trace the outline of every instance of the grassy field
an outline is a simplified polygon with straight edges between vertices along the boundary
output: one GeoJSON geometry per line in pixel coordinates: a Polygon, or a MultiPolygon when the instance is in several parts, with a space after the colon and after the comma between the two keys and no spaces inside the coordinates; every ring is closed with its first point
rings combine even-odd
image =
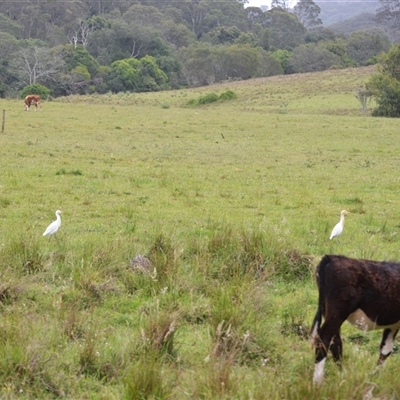
{"type": "Polygon", "coordinates": [[[400,161],[399,120],[365,117],[355,95],[374,69],[368,68],[274,77],[188,90],[154,93],[72,97],[45,102],[39,112],[25,112],[22,101],[0,99],[0,108],[5,111],[5,129],[0,135],[0,398],[137,399],[330,399],[397,398],[399,357],[395,353],[380,372],[375,371],[381,331],[364,334],[344,324],[344,366],[341,370],[328,361],[325,384],[317,388],[312,386],[313,352],[307,335],[316,309],[317,293],[312,272],[322,255],[330,253],[381,260],[399,260],[400,199],[398,195],[400,161]],[[231,89],[238,98],[191,108],[186,104],[210,93],[219,94],[231,89]],[[340,240],[329,241],[329,235],[343,208],[350,211],[340,240]],[[62,227],[53,238],[41,235],[61,208],[62,227]],[[138,254],[146,255],[153,265],[146,272],[129,262],[138,254]]]}

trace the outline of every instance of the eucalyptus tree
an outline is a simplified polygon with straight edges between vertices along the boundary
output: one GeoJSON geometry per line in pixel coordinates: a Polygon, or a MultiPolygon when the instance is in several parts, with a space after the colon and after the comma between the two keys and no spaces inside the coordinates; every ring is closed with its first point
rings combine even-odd
{"type": "Polygon", "coordinates": [[[87,8],[81,0],[61,1],[16,1],[4,0],[0,2],[0,12],[15,22],[22,27],[22,37],[28,39],[39,39],[43,41],[47,41],[51,35],[53,30],[60,27],[65,30],[69,29],[77,19],[85,19],[87,15],[87,8]]]}
{"type": "Polygon", "coordinates": [[[176,48],[185,47],[197,40],[195,35],[188,28],[185,24],[181,23],[176,23],[171,19],[167,18],[162,26],[163,37],[172,45],[176,48]]]}
{"type": "Polygon", "coordinates": [[[21,84],[21,86],[31,85],[35,83],[44,83],[48,80],[54,79],[63,67],[63,60],[59,55],[52,53],[50,49],[46,47],[33,44],[32,46],[24,46],[14,54],[12,61],[12,65],[15,75],[21,84]]]}
{"type": "Polygon", "coordinates": [[[248,29],[248,23],[246,13],[243,7],[243,1],[231,0],[218,1],[212,0],[169,0],[159,1],[158,0],[145,2],[145,4],[149,3],[154,6],[163,10],[168,10],[168,14],[176,21],[183,21],[192,32],[199,38],[204,34],[208,32],[212,29],[218,26],[235,26],[241,30],[248,29]]]}
{"type": "Polygon", "coordinates": [[[177,52],[177,57],[182,66],[182,74],[187,85],[192,86],[205,86],[215,82],[215,75],[213,67],[214,52],[214,48],[211,44],[203,42],[196,42],[184,48],[179,49],[177,52]]]}
{"type": "MultiPolygon", "coordinates": [[[[218,47],[218,65],[220,66],[219,75],[216,74],[218,81],[229,79],[248,79],[256,76],[261,66],[261,58],[259,53],[255,48],[248,45],[233,44],[228,46],[222,46],[218,47]]],[[[217,64],[215,59],[214,63],[217,64]]]]}
{"type": "Polygon", "coordinates": [[[274,8],[266,12],[266,17],[265,26],[270,29],[271,34],[270,41],[271,45],[276,49],[294,48],[304,43],[306,32],[306,28],[298,20],[296,16],[280,8],[274,8]]]}
{"type": "Polygon", "coordinates": [[[321,10],[319,6],[312,0],[301,0],[294,6],[293,10],[299,21],[308,29],[312,29],[318,27],[322,25],[322,21],[319,17],[321,10]]]}
{"type": "Polygon", "coordinates": [[[251,28],[252,28],[257,24],[263,24],[265,20],[265,13],[261,8],[257,7],[246,7],[245,11],[247,15],[247,19],[251,28]]]}
{"type": "Polygon", "coordinates": [[[271,9],[275,8],[285,10],[285,11],[289,11],[290,9],[290,0],[272,0],[271,3],[271,9]]]}
{"type": "Polygon", "coordinates": [[[381,5],[378,9],[376,13],[376,18],[377,22],[383,26],[387,34],[392,42],[400,42],[400,0],[379,0],[381,5]]]}

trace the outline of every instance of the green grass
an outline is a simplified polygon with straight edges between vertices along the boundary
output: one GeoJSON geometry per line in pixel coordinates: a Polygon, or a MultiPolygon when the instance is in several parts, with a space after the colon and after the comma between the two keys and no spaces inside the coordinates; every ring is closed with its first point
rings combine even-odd
{"type": "Polygon", "coordinates": [[[365,117],[355,95],[374,69],[368,68],[274,77],[179,91],[62,98],[43,104],[42,110],[25,112],[22,101],[0,100],[6,116],[4,132],[0,134],[0,398],[181,399],[245,399],[362,398],[371,390],[375,398],[394,398],[398,390],[398,353],[392,356],[383,370],[374,374],[381,332],[362,334],[345,323],[343,330],[345,360],[341,371],[329,359],[325,384],[319,388],[312,387],[313,353],[307,336],[316,307],[317,294],[312,270],[325,252],[380,260],[399,259],[400,200],[398,195],[400,158],[397,120],[365,117]],[[231,92],[238,97],[189,108],[188,100],[231,92]],[[41,237],[57,209],[62,209],[62,227],[55,237],[41,237]],[[340,240],[328,241],[331,229],[338,222],[342,208],[350,211],[340,240]],[[153,262],[150,272],[134,271],[129,262],[138,254],[144,254],[153,262]]]}

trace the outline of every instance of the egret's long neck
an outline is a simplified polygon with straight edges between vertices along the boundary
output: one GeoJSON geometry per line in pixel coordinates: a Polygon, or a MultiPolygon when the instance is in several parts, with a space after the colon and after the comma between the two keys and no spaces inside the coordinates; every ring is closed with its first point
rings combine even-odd
{"type": "Polygon", "coordinates": [[[342,214],[340,220],[341,225],[343,226],[344,224],[345,216],[346,215],[342,214]]]}

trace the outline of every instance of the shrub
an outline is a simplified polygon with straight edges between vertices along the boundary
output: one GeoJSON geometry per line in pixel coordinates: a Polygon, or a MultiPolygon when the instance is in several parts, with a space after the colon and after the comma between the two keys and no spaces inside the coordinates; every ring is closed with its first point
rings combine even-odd
{"type": "Polygon", "coordinates": [[[372,94],[375,98],[378,107],[372,111],[372,115],[376,116],[393,117],[400,117],[400,75],[398,66],[400,58],[400,45],[395,45],[387,54],[383,54],[380,58],[379,73],[372,75],[366,87],[372,94]]]}
{"type": "Polygon", "coordinates": [[[373,92],[377,106],[372,113],[373,116],[393,117],[400,117],[400,81],[397,80],[386,75],[376,75],[371,78],[367,88],[373,92]]]}
{"type": "Polygon", "coordinates": [[[200,97],[198,100],[198,105],[202,105],[215,102],[218,101],[219,98],[217,94],[213,93],[210,93],[200,97]]]}
{"type": "Polygon", "coordinates": [[[224,101],[232,100],[237,98],[238,97],[236,93],[231,90],[228,90],[224,92],[219,96],[219,100],[224,101]]]}
{"type": "Polygon", "coordinates": [[[48,88],[42,85],[36,83],[25,87],[21,92],[21,98],[25,98],[27,95],[32,94],[38,95],[43,99],[44,99],[48,98],[51,92],[48,88]]]}
{"type": "Polygon", "coordinates": [[[214,92],[201,96],[197,99],[192,99],[187,102],[188,107],[189,106],[196,106],[208,104],[213,103],[219,101],[226,101],[230,100],[237,99],[237,94],[231,90],[227,90],[219,95],[219,96],[215,93],[214,92]]]}

